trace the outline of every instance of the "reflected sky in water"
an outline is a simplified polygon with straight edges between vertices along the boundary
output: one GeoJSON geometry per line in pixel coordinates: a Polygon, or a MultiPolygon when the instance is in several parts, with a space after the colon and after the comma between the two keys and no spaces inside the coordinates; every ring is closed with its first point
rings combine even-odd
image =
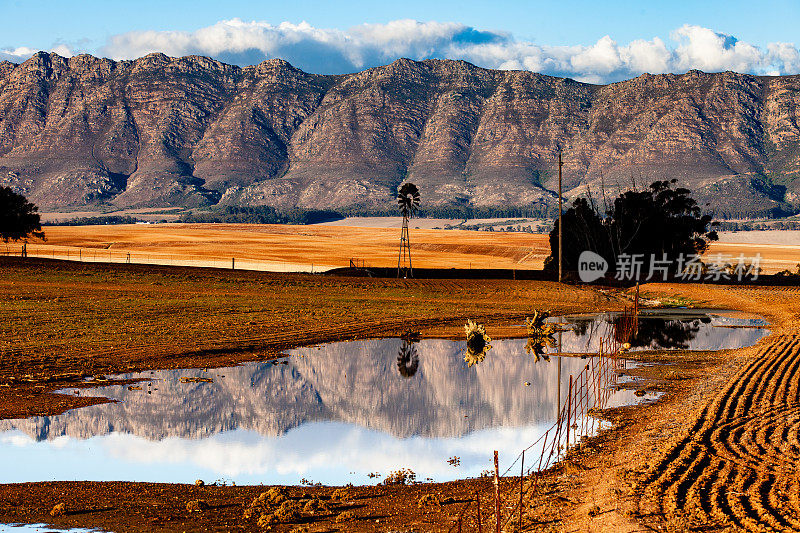
{"type": "MultiPolygon", "coordinates": [[[[58,416],[0,421],[0,453],[6,466],[0,472],[0,482],[51,480],[118,480],[184,482],[221,480],[243,484],[296,484],[305,479],[326,484],[373,483],[398,468],[411,468],[420,480],[442,481],[478,475],[490,467],[492,450],[499,450],[502,463],[507,464],[554,423],[558,406],[558,359],[562,365],[561,394],[565,398],[569,375],[579,373],[589,360],[570,356],[537,361],[525,353],[525,339],[495,340],[485,362],[469,368],[464,361],[464,343],[429,338],[413,343],[399,339],[378,339],[330,344],[293,350],[282,360],[221,369],[160,371],[120,376],[148,378],[134,387],[115,385],[80,391],[83,395],[107,396],[117,402],[73,410],[58,416]],[[453,456],[461,458],[457,468],[446,461],[453,456]]],[[[733,347],[755,343],[766,330],[714,328],[716,317],[696,329],[694,323],[688,328],[703,346],[733,347]]],[[[599,322],[587,324],[581,317],[578,330],[562,333],[565,351],[586,351],[615,317],[604,315],[599,322]]],[[[612,406],[639,402],[629,389],[612,395],[612,406]]]]}
{"type": "Polygon", "coordinates": [[[9,531],[13,533],[97,533],[101,533],[102,530],[96,529],[76,528],[64,529],[46,525],[47,524],[6,524],[0,523],[0,532],[5,531],[9,531]]]}

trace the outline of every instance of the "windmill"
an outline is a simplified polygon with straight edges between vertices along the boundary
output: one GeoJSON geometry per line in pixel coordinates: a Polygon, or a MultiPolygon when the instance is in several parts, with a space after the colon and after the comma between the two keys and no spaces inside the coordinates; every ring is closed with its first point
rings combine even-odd
{"type": "Polygon", "coordinates": [[[414,341],[405,337],[402,341],[402,345],[398,353],[397,360],[397,365],[400,375],[405,378],[413,377],[417,372],[419,365],[419,356],[414,345],[414,341]]]}
{"type": "Polygon", "coordinates": [[[403,217],[403,224],[401,234],[401,244],[398,259],[398,271],[397,278],[401,277],[401,272],[403,272],[403,277],[413,277],[413,271],[411,261],[410,245],[408,224],[409,220],[415,214],[420,203],[420,196],[418,188],[412,183],[407,182],[400,187],[397,198],[398,206],[403,217]]]}

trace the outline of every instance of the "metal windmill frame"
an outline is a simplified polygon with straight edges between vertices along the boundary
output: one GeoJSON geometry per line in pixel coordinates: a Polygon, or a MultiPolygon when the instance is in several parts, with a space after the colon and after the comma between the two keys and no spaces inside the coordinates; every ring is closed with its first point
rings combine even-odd
{"type": "Polygon", "coordinates": [[[401,233],[401,240],[400,249],[398,257],[398,272],[397,277],[400,278],[402,273],[404,278],[407,277],[413,277],[413,270],[411,258],[410,240],[409,233],[409,217],[404,214],[403,217],[403,223],[401,233]]]}
{"type": "Polygon", "coordinates": [[[411,255],[409,228],[409,220],[413,215],[419,203],[419,191],[415,185],[407,182],[400,187],[398,194],[397,201],[403,217],[403,222],[401,231],[400,246],[398,257],[398,266],[397,277],[400,278],[402,273],[403,278],[413,277],[413,269],[411,255]]]}

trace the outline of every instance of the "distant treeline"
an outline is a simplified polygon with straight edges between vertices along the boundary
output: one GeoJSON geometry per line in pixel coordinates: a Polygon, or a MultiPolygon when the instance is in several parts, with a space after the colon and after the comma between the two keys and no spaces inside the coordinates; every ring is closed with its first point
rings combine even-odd
{"type": "MultiPolygon", "coordinates": [[[[312,224],[339,220],[349,217],[381,216],[400,217],[399,211],[394,208],[378,208],[350,207],[331,210],[297,209],[281,210],[268,206],[238,207],[233,206],[226,207],[205,212],[183,215],[178,222],[195,223],[244,223],[267,224],[312,224]]],[[[420,218],[470,219],[483,218],[544,218],[557,215],[557,208],[535,207],[436,207],[420,209],[416,216],[420,218]]]]}
{"type": "MultiPolygon", "coordinates": [[[[420,218],[460,219],[464,220],[488,218],[500,218],[504,219],[515,218],[535,218],[540,219],[554,217],[558,214],[557,206],[549,206],[538,205],[525,207],[484,207],[462,206],[421,207],[415,217],[420,218]]],[[[338,212],[347,217],[366,216],[400,216],[396,208],[375,208],[353,207],[337,209],[338,212]]]]}
{"type": "Polygon", "coordinates": [[[774,207],[744,211],[733,206],[729,208],[716,208],[711,213],[716,220],[757,218],[778,219],[798,214],[798,209],[789,207],[774,207]]]}
{"type": "Polygon", "coordinates": [[[800,220],[776,221],[727,221],[723,220],[718,222],[714,229],[718,231],[730,231],[734,232],[739,231],[768,230],[800,230],[800,220]]]}
{"type": "Polygon", "coordinates": [[[94,225],[106,225],[129,224],[134,224],[142,221],[136,218],[129,216],[95,216],[93,217],[80,217],[62,221],[60,220],[41,223],[42,225],[53,226],[71,226],[94,225]]]}
{"type": "Polygon", "coordinates": [[[340,220],[345,218],[340,212],[329,210],[294,209],[281,211],[269,206],[241,207],[227,206],[220,209],[212,211],[183,215],[178,222],[191,223],[239,223],[262,224],[312,224],[340,220]]]}

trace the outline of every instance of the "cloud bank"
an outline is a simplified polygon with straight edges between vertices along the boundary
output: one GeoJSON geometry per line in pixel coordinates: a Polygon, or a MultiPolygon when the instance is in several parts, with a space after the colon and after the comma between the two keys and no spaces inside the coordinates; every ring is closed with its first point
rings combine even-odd
{"type": "MultiPolygon", "coordinates": [[[[362,24],[346,31],[314,27],[305,22],[298,24],[286,22],[276,25],[265,22],[230,19],[192,32],[170,31],[137,31],[111,36],[98,53],[116,59],[133,59],[155,51],[174,56],[193,54],[210,56],[229,63],[249,66],[274,57],[281,58],[308,72],[331,74],[353,72],[389,63],[402,56],[418,60],[432,58],[462,59],[483,67],[501,69],[521,69],[597,83],[606,83],[634,77],[644,73],[681,73],[691,69],[710,71],[730,70],[756,74],[792,74],[800,72],[800,50],[792,43],[772,42],[763,48],[701,26],[687,24],[673,31],[668,42],[656,37],[650,40],[643,39],[621,44],[607,35],[590,46],[551,46],[516,40],[509,33],[479,30],[459,23],[420,22],[413,20],[398,20],[383,24],[362,24]]],[[[31,51],[25,47],[14,50],[0,50],[0,59],[23,60],[31,51]]]]}

